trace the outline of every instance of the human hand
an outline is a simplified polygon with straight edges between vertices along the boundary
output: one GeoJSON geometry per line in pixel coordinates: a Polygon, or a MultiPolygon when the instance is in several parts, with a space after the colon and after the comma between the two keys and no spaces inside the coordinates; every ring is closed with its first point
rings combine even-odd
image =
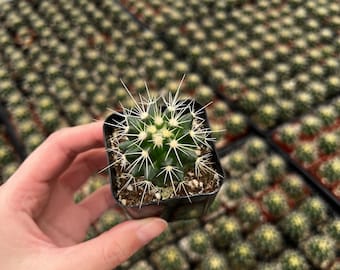
{"type": "Polygon", "coordinates": [[[46,270],[90,269],[109,270],[119,265],[140,248],[162,232],[167,224],[159,218],[153,218],[127,221],[116,226],[110,230],[91,240],[82,242],[91,223],[95,221],[103,212],[114,205],[108,185],[96,191],[78,204],[73,203],[73,196],[75,192],[88,178],[95,171],[105,166],[106,158],[103,146],[102,122],[75,127],[62,129],[53,134],[29,156],[14,174],[0,189],[0,268],[5,270],[19,270],[23,269],[46,270]]]}

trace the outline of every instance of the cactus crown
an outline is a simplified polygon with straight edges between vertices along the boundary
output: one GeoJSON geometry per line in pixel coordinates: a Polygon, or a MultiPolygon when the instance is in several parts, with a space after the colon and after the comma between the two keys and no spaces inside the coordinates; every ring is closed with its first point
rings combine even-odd
{"type": "Polygon", "coordinates": [[[197,110],[193,101],[187,102],[179,99],[179,91],[182,80],[175,94],[169,93],[168,98],[162,97],[152,97],[147,87],[147,98],[141,97],[139,101],[134,98],[122,81],[122,83],[134,104],[134,108],[122,108],[122,112],[116,112],[122,118],[111,123],[107,122],[105,124],[113,126],[115,130],[112,138],[110,150],[113,154],[114,163],[109,166],[114,166],[118,173],[117,177],[124,177],[128,180],[123,188],[143,186],[150,191],[163,187],[171,187],[174,194],[185,187],[189,174],[193,175],[193,179],[199,180],[203,177],[218,177],[217,173],[212,167],[211,140],[211,132],[201,114],[204,107],[197,110]]]}

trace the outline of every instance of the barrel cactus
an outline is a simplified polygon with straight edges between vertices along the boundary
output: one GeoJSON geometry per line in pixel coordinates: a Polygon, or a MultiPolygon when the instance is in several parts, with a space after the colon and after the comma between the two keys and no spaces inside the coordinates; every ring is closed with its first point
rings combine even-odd
{"type": "Polygon", "coordinates": [[[122,83],[134,104],[132,109],[123,107],[121,112],[114,113],[117,118],[108,118],[104,124],[113,127],[113,134],[107,139],[108,151],[112,161],[108,166],[115,169],[117,179],[119,200],[125,205],[138,205],[136,201],[126,200],[133,192],[138,197],[140,207],[145,199],[149,202],[157,201],[180,196],[186,196],[190,199],[189,194],[205,191],[210,192],[216,190],[220,176],[214,168],[212,143],[211,131],[207,124],[202,113],[205,107],[199,107],[193,100],[179,100],[179,92],[180,84],[175,94],[169,93],[168,99],[163,96],[153,97],[147,89],[147,97],[140,96],[140,101],[136,100],[122,81],[122,83]]]}

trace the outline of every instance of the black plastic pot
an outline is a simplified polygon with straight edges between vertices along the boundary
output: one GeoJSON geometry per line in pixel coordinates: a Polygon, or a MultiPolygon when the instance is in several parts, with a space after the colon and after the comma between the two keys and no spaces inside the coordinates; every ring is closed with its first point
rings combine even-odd
{"type": "MultiPolygon", "coordinates": [[[[117,195],[118,189],[116,181],[116,173],[113,167],[108,168],[111,187],[113,196],[117,202],[126,212],[130,216],[135,219],[138,219],[148,217],[160,217],[168,221],[172,221],[184,219],[197,218],[203,216],[215,198],[224,180],[224,172],[221,166],[214,144],[211,141],[213,167],[221,177],[218,180],[218,188],[212,192],[203,194],[199,194],[190,196],[190,200],[185,196],[163,200],[146,204],[131,206],[126,206],[120,203],[117,195]]],[[[198,116],[204,119],[208,127],[209,125],[206,113],[202,106],[197,102],[190,100],[186,100],[185,103],[188,104],[194,103],[195,112],[199,110],[198,116]]],[[[113,133],[114,127],[104,123],[104,127],[103,127],[106,149],[110,147],[109,140],[113,133]]],[[[112,123],[114,120],[119,122],[124,120],[122,116],[115,113],[113,113],[106,118],[105,123],[112,123]]],[[[108,163],[112,163],[112,156],[107,152],[108,163]]]]}

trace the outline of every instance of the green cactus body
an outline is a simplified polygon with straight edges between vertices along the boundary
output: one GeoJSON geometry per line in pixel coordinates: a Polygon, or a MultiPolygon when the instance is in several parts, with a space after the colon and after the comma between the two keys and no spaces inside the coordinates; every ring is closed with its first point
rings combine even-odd
{"type": "Polygon", "coordinates": [[[336,133],[325,133],[327,134],[323,134],[319,137],[318,144],[319,148],[322,153],[327,155],[336,153],[339,149],[340,145],[340,141],[339,136],[336,135],[336,133]]]}
{"type": "Polygon", "coordinates": [[[308,190],[303,180],[299,175],[295,174],[290,174],[286,176],[285,176],[284,180],[281,185],[282,188],[289,198],[295,201],[298,201],[302,199],[306,194],[304,193],[308,190]]]}
{"type": "Polygon", "coordinates": [[[261,194],[264,190],[268,187],[269,181],[267,173],[262,170],[255,170],[251,172],[247,179],[247,183],[251,193],[253,193],[253,196],[257,197],[257,193],[261,194]]]}
{"type": "Polygon", "coordinates": [[[310,268],[302,254],[294,250],[286,250],[281,256],[279,261],[280,261],[282,269],[283,270],[306,270],[310,269],[310,268]]]}
{"type": "Polygon", "coordinates": [[[300,212],[293,212],[284,219],[281,224],[284,234],[288,236],[290,240],[294,242],[298,242],[304,239],[309,235],[310,231],[310,223],[307,217],[304,213],[300,212]]]}
{"type": "Polygon", "coordinates": [[[212,167],[211,152],[211,132],[195,107],[195,103],[191,101],[187,104],[177,99],[179,94],[178,90],[173,97],[170,93],[168,100],[164,98],[153,98],[148,91],[148,101],[143,98],[138,102],[132,98],[135,107],[131,109],[123,108],[123,113],[115,113],[123,119],[113,120],[113,124],[109,122],[104,123],[116,127],[110,140],[111,146],[108,150],[112,154],[113,162],[110,166],[114,166],[117,174],[118,182],[122,183],[119,188],[119,192],[124,191],[140,190],[142,194],[140,205],[141,205],[145,195],[151,195],[153,200],[165,199],[179,194],[188,195],[186,189],[191,188],[197,190],[203,188],[198,183],[204,178],[214,181],[212,189],[216,189],[218,174],[212,167]]]}
{"type": "Polygon", "coordinates": [[[224,216],[216,220],[212,226],[207,226],[208,233],[212,235],[213,242],[218,246],[221,247],[227,247],[231,245],[232,243],[241,239],[241,228],[239,223],[237,219],[233,217],[226,217],[224,216]]]}
{"type": "Polygon", "coordinates": [[[256,262],[254,248],[249,243],[245,242],[241,242],[234,245],[228,255],[229,262],[233,269],[237,270],[241,270],[254,269],[256,262]]]}
{"type": "Polygon", "coordinates": [[[335,251],[335,247],[334,240],[326,236],[319,235],[315,235],[309,239],[304,244],[304,251],[307,258],[312,262],[314,266],[323,269],[330,269],[326,267],[329,267],[334,260],[336,256],[335,251]]]}
{"type": "Polygon", "coordinates": [[[327,219],[328,215],[327,214],[327,209],[325,204],[320,198],[316,197],[313,197],[308,199],[301,205],[301,209],[304,214],[308,217],[311,223],[311,224],[316,225],[323,222],[327,219]]]}
{"type": "Polygon", "coordinates": [[[286,214],[289,209],[289,206],[286,198],[284,193],[280,191],[273,190],[266,194],[263,198],[262,203],[266,210],[269,215],[275,218],[277,218],[281,217],[285,214],[286,214]]]}
{"type": "Polygon", "coordinates": [[[241,202],[237,209],[237,213],[236,211],[237,216],[241,222],[243,228],[247,230],[252,228],[261,221],[261,210],[259,206],[254,202],[249,200],[244,200],[246,201],[241,202]]]}
{"type": "Polygon", "coordinates": [[[201,264],[199,268],[199,270],[226,270],[228,269],[226,261],[224,257],[224,256],[221,255],[217,253],[213,253],[206,257],[205,257],[201,264]]]}
{"type": "Polygon", "coordinates": [[[285,173],[286,169],[286,164],[282,157],[278,155],[274,154],[269,157],[268,158],[266,165],[266,170],[269,176],[270,176],[276,179],[280,177],[285,173]]]}
{"type": "Polygon", "coordinates": [[[300,162],[305,165],[312,163],[316,158],[317,154],[317,149],[314,143],[315,142],[305,142],[298,145],[295,152],[295,156],[299,162],[300,162]]]}
{"type": "Polygon", "coordinates": [[[189,236],[189,250],[193,252],[200,255],[203,255],[207,253],[211,247],[211,246],[208,234],[206,232],[199,230],[192,232],[189,236]]]}
{"type": "Polygon", "coordinates": [[[253,163],[258,162],[263,159],[266,155],[267,151],[267,146],[265,142],[262,139],[254,137],[254,138],[249,139],[246,145],[246,152],[248,156],[249,161],[253,163]]]}
{"type": "Polygon", "coordinates": [[[256,230],[252,238],[253,246],[257,247],[256,248],[256,251],[258,255],[267,258],[271,257],[281,251],[283,247],[283,242],[282,237],[280,233],[276,228],[275,226],[265,224],[267,225],[263,225],[256,230]]]}
{"type": "Polygon", "coordinates": [[[306,116],[301,119],[301,134],[305,136],[314,136],[318,134],[319,133],[322,126],[322,122],[321,121],[318,117],[310,115],[306,116]]]}
{"type": "Polygon", "coordinates": [[[320,169],[320,173],[323,178],[323,181],[328,184],[331,185],[335,184],[340,182],[340,158],[335,158],[333,159],[328,161],[322,165],[321,165],[320,169]]]}
{"type": "Polygon", "coordinates": [[[331,238],[332,237],[335,240],[338,247],[340,246],[340,219],[338,218],[334,220],[328,225],[327,232],[331,238]]]}
{"type": "Polygon", "coordinates": [[[179,270],[183,270],[188,269],[188,264],[186,260],[183,256],[179,249],[175,246],[173,245],[169,245],[171,246],[166,246],[151,255],[151,258],[154,262],[157,265],[158,269],[179,270]]]}

